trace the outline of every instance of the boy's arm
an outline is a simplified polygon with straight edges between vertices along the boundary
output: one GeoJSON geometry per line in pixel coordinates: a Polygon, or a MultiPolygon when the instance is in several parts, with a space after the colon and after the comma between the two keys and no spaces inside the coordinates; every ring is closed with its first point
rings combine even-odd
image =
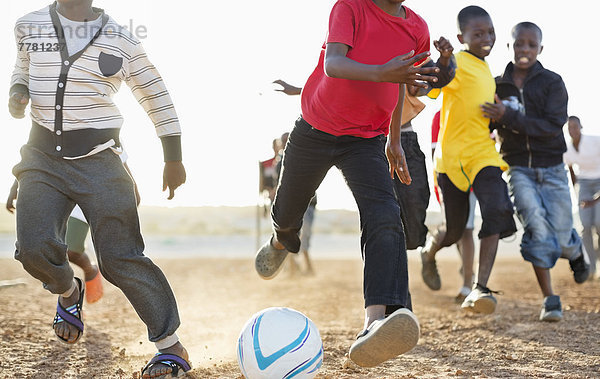
{"type": "Polygon", "coordinates": [[[427,60],[423,65],[423,67],[436,67],[440,70],[435,74],[439,81],[431,83],[427,83],[427,88],[419,88],[412,86],[408,86],[407,89],[408,93],[413,96],[426,96],[434,88],[441,88],[449,84],[454,79],[456,68],[456,61],[453,52],[453,45],[445,38],[440,36],[439,40],[433,41],[435,47],[440,53],[440,57],[435,64],[430,60],[427,60]]]}
{"type": "Polygon", "coordinates": [[[573,185],[575,185],[577,181],[577,179],[574,171],[572,165],[568,165],[569,172],[571,179],[573,185]]]}
{"type": "Polygon", "coordinates": [[[29,58],[27,50],[21,42],[24,35],[24,31],[28,29],[24,25],[17,23],[14,29],[17,51],[16,61],[11,80],[9,92],[9,101],[8,106],[10,114],[15,118],[19,119],[25,117],[25,110],[29,100],[29,92],[28,88],[29,80],[29,58]]]}
{"type": "Polygon", "coordinates": [[[405,85],[400,84],[398,102],[393,112],[390,123],[390,131],[386,147],[386,154],[389,164],[390,174],[393,180],[395,174],[402,183],[409,185],[412,180],[407,166],[404,152],[401,143],[401,118],[405,93],[405,85]]]}
{"type": "Polygon", "coordinates": [[[543,113],[543,118],[532,117],[511,108],[504,106],[496,94],[496,104],[487,103],[482,106],[484,116],[496,121],[503,126],[520,134],[524,134],[534,137],[553,137],[563,132],[562,128],[567,119],[567,104],[568,96],[566,88],[562,80],[554,80],[548,87],[546,93],[548,94],[547,99],[543,113]]]}
{"type": "Polygon", "coordinates": [[[435,74],[440,70],[435,67],[414,67],[417,62],[421,61],[429,56],[429,51],[413,56],[414,50],[408,53],[394,58],[382,65],[370,65],[357,62],[351,59],[346,56],[349,50],[349,46],[342,43],[327,43],[326,47],[324,67],[326,75],[330,77],[346,79],[379,82],[405,83],[418,87],[426,87],[425,82],[433,82],[437,81],[437,77],[427,74],[435,74]]]}
{"type": "Polygon", "coordinates": [[[178,118],[172,100],[158,71],[149,60],[140,43],[135,46],[132,56],[128,62],[126,82],[137,100],[144,109],[154,124],[156,133],[161,140],[165,164],[163,174],[163,191],[169,188],[169,199],[173,199],[175,189],[185,182],[186,178],[185,168],[182,163],[181,130],[178,118]]]}
{"type": "Polygon", "coordinates": [[[444,63],[442,58],[438,59],[435,65],[440,71],[436,74],[438,81],[433,83],[429,83],[432,88],[441,88],[447,85],[454,79],[456,68],[456,61],[453,56],[448,59],[447,63],[444,63]]]}

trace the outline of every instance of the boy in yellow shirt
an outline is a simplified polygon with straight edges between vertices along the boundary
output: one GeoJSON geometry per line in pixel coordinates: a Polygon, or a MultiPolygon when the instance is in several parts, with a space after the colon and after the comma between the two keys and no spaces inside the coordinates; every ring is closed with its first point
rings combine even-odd
{"type": "Polygon", "coordinates": [[[468,6],[458,13],[459,41],[468,48],[456,54],[457,68],[455,78],[442,89],[443,99],[441,114],[441,127],[435,159],[435,169],[444,200],[445,225],[437,229],[421,252],[423,266],[422,275],[425,282],[432,290],[439,290],[441,283],[435,261],[435,255],[441,248],[453,245],[461,238],[467,222],[469,211],[469,193],[472,188],[480,204],[483,222],[479,235],[480,241],[480,253],[477,279],[472,291],[460,306],[464,309],[478,313],[491,313],[495,311],[496,300],[487,284],[495,259],[499,239],[514,234],[516,228],[513,218],[513,206],[509,197],[506,183],[502,178],[502,172],[508,168],[496,150],[494,141],[490,137],[489,120],[484,117],[480,105],[494,100],[495,82],[485,58],[490,53],[495,41],[495,32],[491,18],[485,10],[476,6],[468,6]]]}

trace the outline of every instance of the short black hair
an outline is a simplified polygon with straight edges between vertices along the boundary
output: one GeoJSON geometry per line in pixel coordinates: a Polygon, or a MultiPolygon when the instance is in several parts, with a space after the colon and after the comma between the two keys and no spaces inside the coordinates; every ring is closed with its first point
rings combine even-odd
{"type": "Polygon", "coordinates": [[[581,122],[579,118],[579,117],[572,115],[573,116],[569,116],[568,119],[570,121],[577,121],[580,125],[581,123],[581,122]]]}
{"type": "Polygon", "coordinates": [[[540,43],[542,40],[543,35],[541,29],[539,26],[532,22],[521,22],[519,23],[513,27],[511,34],[513,39],[515,38],[518,31],[518,30],[523,29],[528,29],[536,31],[538,33],[540,38],[540,43]]]}
{"type": "Polygon", "coordinates": [[[462,9],[459,13],[457,17],[458,30],[462,33],[466,27],[467,23],[474,18],[479,17],[490,17],[487,11],[482,8],[478,6],[472,5],[473,6],[468,6],[462,9]]]}

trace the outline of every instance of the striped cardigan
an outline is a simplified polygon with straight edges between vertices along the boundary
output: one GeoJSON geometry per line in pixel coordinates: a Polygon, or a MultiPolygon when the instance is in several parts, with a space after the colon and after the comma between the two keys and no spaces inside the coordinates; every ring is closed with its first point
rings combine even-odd
{"type": "Polygon", "coordinates": [[[102,16],[102,27],[87,46],[82,51],[70,56],[67,51],[63,28],[60,23],[55,3],[40,10],[28,14],[18,20],[15,26],[15,36],[17,44],[17,56],[15,68],[11,80],[11,94],[15,92],[28,93],[31,99],[31,116],[33,123],[29,143],[48,153],[70,159],[87,156],[110,147],[120,147],[119,134],[123,119],[112,99],[123,81],[130,87],[133,94],[153,122],[157,135],[161,138],[166,161],[181,160],[180,124],[171,98],[159,73],[149,60],[140,43],[131,33],[118,24],[101,9],[93,8],[102,16]]]}

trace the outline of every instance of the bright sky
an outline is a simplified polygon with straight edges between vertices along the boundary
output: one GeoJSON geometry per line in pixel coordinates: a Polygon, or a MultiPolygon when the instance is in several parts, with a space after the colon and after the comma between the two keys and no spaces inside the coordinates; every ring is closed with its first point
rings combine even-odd
{"type": "MultiPolygon", "coordinates": [[[[279,78],[301,87],[314,68],[327,28],[328,15],[334,0],[273,1],[220,1],[96,0],[93,5],[103,8],[122,25],[147,28],[147,36],[143,43],[151,60],[160,71],[174,100],[182,124],[184,157],[188,180],[176,193],[175,199],[168,201],[162,192],[162,152],[151,123],[126,86],[122,86],[115,101],[126,119],[121,136],[130,157],[128,162],[138,183],[144,205],[179,206],[222,205],[241,206],[255,204],[257,199],[257,161],[271,157],[271,140],[291,128],[300,111],[299,98],[273,92],[270,82],[279,78]]],[[[488,61],[494,75],[500,74],[513,55],[507,47],[512,26],[521,21],[533,21],[543,29],[545,49],[539,59],[544,65],[562,76],[569,92],[569,113],[579,115],[586,133],[600,134],[600,125],[597,121],[598,100],[588,94],[593,91],[594,64],[599,57],[592,39],[595,34],[597,21],[590,2],[579,0],[569,2],[530,0],[476,1],[448,0],[408,1],[404,3],[421,15],[429,24],[432,40],[442,35],[450,39],[457,52],[461,47],[456,37],[456,15],[465,5],[478,4],[490,12],[496,29],[497,41],[488,61]]],[[[7,0],[2,13],[0,68],[7,83],[0,102],[6,104],[9,81],[16,55],[12,28],[17,17],[50,4],[48,0],[7,0]]],[[[30,125],[30,119],[12,120],[6,109],[0,115],[4,130],[4,148],[0,154],[0,194],[7,194],[12,181],[11,168],[19,159],[19,147],[26,141],[30,125]]],[[[354,202],[341,177],[334,168],[318,191],[320,208],[355,208],[354,202]]],[[[442,104],[438,101],[426,101],[428,107],[414,122],[423,149],[429,157],[431,117],[442,104]]],[[[432,45],[432,56],[438,58],[432,45]]]]}

